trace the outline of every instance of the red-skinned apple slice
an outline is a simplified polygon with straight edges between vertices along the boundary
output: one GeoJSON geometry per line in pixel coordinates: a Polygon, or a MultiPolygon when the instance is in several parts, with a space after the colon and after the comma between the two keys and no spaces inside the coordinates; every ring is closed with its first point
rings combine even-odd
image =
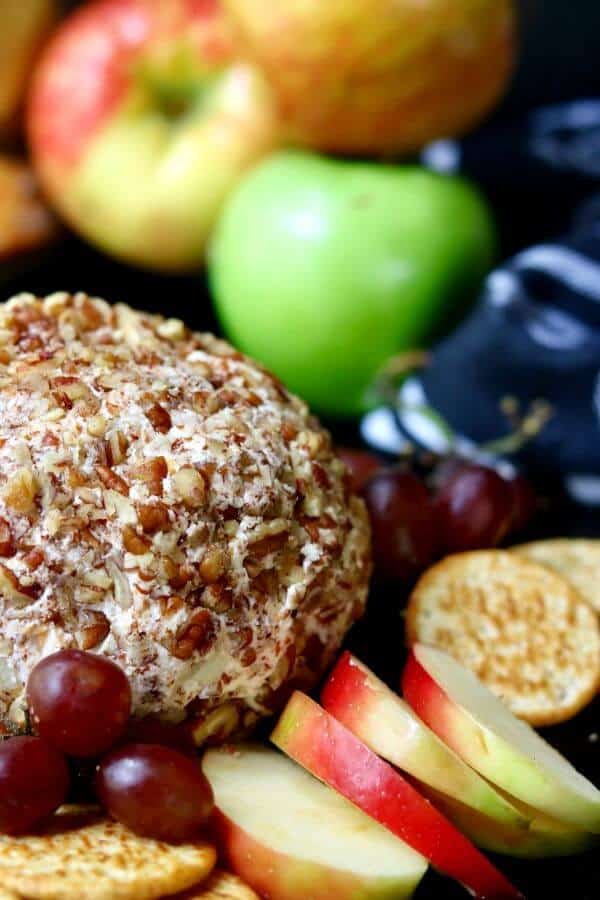
{"type": "Polygon", "coordinates": [[[455,824],[465,834],[479,846],[492,852],[518,857],[536,859],[575,855],[589,850],[598,844],[598,836],[577,829],[544,815],[512,798],[511,803],[515,804],[529,821],[529,826],[526,830],[503,824],[470,808],[451,797],[424,786],[423,790],[441,812],[455,824]]]}
{"type": "Polygon", "coordinates": [[[221,852],[229,867],[263,896],[276,900],[356,900],[402,900],[411,896],[427,868],[425,859],[289,759],[273,750],[251,745],[211,750],[204,756],[203,769],[213,789],[216,805],[213,824],[221,852]]]}
{"type": "Polygon", "coordinates": [[[480,774],[512,796],[547,815],[582,830],[600,834],[600,791],[534,731],[530,726],[518,719],[471,673],[448,655],[432,647],[415,644],[401,679],[404,696],[418,716],[449,746],[480,774]]]}
{"type": "Polygon", "coordinates": [[[455,878],[478,897],[488,900],[521,897],[519,893],[505,878],[473,845],[391,766],[382,760],[332,716],[306,695],[296,692],[289,701],[271,737],[275,744],[319,779],[337,791],[424,856],[441,872],[455,878]]]}
{"type": "Polygon", "coordinates": [[[425,784],[457,800],[478,812],[517,831],[526,831],[529,820],[451,750],[426,726],[421,722],[408,705],[349,652],[345,652],[329,677],[321,696],[323,707],[377,754],[425,784]]]}

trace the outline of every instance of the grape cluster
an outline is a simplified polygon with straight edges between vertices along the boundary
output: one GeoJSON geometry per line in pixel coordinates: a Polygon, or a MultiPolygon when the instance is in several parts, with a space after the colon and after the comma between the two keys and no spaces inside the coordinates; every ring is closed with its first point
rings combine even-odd
{"type": "Polygon", "coordinates": [[[130,719],[131,691],[127,677],[119,667],[104,657],[77,650],[63,650],[42,660],[30,674],[27,689],[30,718],[36,736],[9,737],[0,743],[0,833],[21,834],[40,824],[68,799],[70,787],[69,760],[95,762],[94,787],[97,798],[110,815],[143,836],[174,842],[191,839],[210,816],[213,806],[212,791],[196,759],[164,726],[137,732],[130,719]]]}
{"type": "Polygon", "coordinates": [[[438,463],[431,475],[432,490],[421,475],[397,466],[384,466],[376,456],[365,451],[343,450],[338,453],[346,464],[353,489],[363,495],[370,514],[376,572],[383,577],[409,581],[415,578],[436,559],[446,554],[493,547],[499,544],[511,533],[521,531],[535,514],[537,503],[536,495],[529,481],[520,473],[510,480],[502,477],[495,469],[450,457],[438,463]]]}

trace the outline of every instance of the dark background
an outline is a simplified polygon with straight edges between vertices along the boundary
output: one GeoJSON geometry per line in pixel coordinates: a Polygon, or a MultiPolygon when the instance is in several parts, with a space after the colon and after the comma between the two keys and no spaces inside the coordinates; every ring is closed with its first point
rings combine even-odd
{"type": "MultiPolygon", "coordinates": [[[[513,122],[537,104],[580,98],[600,98],[600,0],[521,0],[521,60],[507,96],[486,128],[513,122]]],[[[54,290],[79,290],[182,317],[196,328],[216,329],[201,273],[179,279],[136,271],[104,258],[72,237],[48,253],[30,258],[0,274],[0,289],[4,297],[23,289],[44,294],[54,290]]],[[[497,862],[531,900],[548,900],[555,897],[576,900],[600,900],[600,850],[575,859],[524,863],[503,858],[497,862]]],[[[502,251],[506,254],[531,241],[543,240],[568,227],[573,210],[568,202],[556,200],[563,184],[558,181],[533,202],[517,181],[499,198],[492,197],[501,226],[502,251]]],[[[396,687],[402,663],[400,611],[404,602],[396,587],[374,589],[369,615],[350,638],[351,646],[396,687]]],[[[600,744],[589,741],[589,735],[600,730],[600,713],[597,701],[573,722],[551,730],[547,736],[583,771],[600,784],[600,744]]],[[[416,900],[464,900],[464,890],[430,872],[418,892],[416,900]]],[[[569,520],[563,516],[558,524],[547,518],[544,529],[600,534],[598,513],[571,514],[569,520]]],[[[344,441],[356,440],[356,431],[352,426],[341,434],[344,441]]]]}
{"type": "MultiPolygon", "coordinates": [[[[519,0],[521,41],[520,62],[507,96],[490,122],[483,129],[512,122],[535,105],[577,98],[600,97],[600,0],[519,0]]],[[[129,269],[96,253],[72,238],[49,254],[31,258],[0,273],[0,292],[6,297],[20,289],[45,293],[57,289],[79,290],[144,307],[181,315],[193,326],[216,329],[202,277],[168,278],[129,269]]],[[[500,221],[502,253],[506,255],[533,241],[544,240],[568,226],[571,208],[553,197],[551,192],[533,202],[516,185],[508,192],[504,189],[491,197],[500,221]]],[[[68,0],[65,5],[75,7],[79,3],[68,0]]]]}

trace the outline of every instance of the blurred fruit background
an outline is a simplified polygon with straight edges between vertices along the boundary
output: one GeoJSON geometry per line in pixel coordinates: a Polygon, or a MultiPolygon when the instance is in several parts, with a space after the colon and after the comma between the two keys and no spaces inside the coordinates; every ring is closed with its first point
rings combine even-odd
{"type": "Polygon", "coordinates": [[[218,329],[271,368],[322,415],[353,421],[376,401],[377,375],[397,354],[429,346],[465,314],[493,264],[528,243],[546,239],[565,227],[575,199],[592,189],[585,165],[549,190],[532,176],[531,122],[522,117],[541,104],[599,94],[600,13],[593,0],[573,3],[499,0],[431,0],[427,3],[352,0],[270,3],[265,0],[24,0],[19,5],[5,0],[0,6],[0,285],[5,296],[18,290],[84,289],[160,310],[168,292],[170,309],[198,326],[218,329]]]}

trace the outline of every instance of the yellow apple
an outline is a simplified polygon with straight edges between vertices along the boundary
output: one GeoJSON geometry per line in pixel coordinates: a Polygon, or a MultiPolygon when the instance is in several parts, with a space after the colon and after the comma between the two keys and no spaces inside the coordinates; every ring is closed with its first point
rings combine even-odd
{"type": "Polygon", "coordinates": [[[415,150],[431,139],[463,132],[489,111],[502,93],[512,69],[514,54],[515,8],[511,0],[291,0],[223,0],[236,29],[239,51],[263,69],[275,94],[288,139],[321,150],[355,153],[395,153],[415,150]]]}
{"type": "Polygon", "coordinates": [[[2,4],[0,23],[0,137],[3,141],[14,130],[30,70],[33,57],[42,37],[53,20],[56,4],[55,0],[10,0],[2,4]]]}

